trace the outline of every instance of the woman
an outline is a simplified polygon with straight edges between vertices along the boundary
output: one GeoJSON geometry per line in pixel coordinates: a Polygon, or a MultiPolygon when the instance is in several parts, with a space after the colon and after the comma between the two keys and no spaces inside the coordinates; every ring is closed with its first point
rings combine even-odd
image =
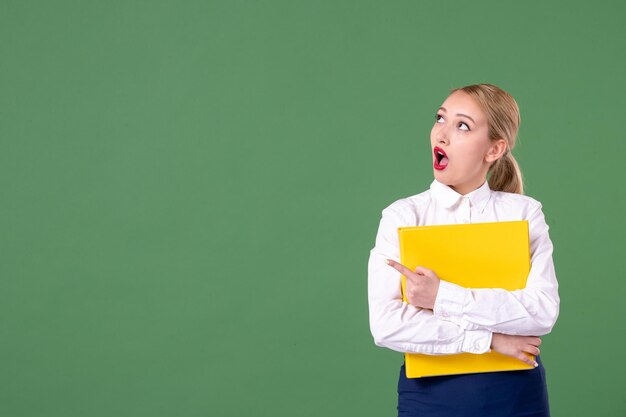
{"type": "Polygon", "coordinates": [[[521,173],[512,154],[520,122],[518,105],[510,95],[494,85],[481,84],[454,89],[437,111],[430,138],[433,158],[434,180],[429,190],[395,202],[383,210],[375,246],[371,251],[368,269],[368,292],[371,331],[376,344],[396,351],[427,354],[484,353],[491,349],[529,363],[535,368],[530,370],[407,379],[402,366],[398,387],[398,416],[549,416],[545,371],[539,357],[540,336],[550,332],[558,316],[559,308],[558,286],[552,259],[553,248],[540,202],[524,195],[521,173]],[[516,291],[496,289],[467,289],[439,279],[435,271],[420,267],[412,271],[399,264],[398,227],[515,220],[528,220],[531,250],[531,268],[525,289],[516,291]],[[406,295],[409,303],[402,301],[401,274],[407,277],[406,295]],[[537,355],[536,363],[525,354],[537,355]]]}

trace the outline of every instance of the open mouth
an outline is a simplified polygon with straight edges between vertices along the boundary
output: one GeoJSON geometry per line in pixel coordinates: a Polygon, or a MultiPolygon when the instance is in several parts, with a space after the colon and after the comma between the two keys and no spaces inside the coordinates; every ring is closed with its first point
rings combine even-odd
{"type": "Polygon", "coordinates": [[[434,164],[434,168],[438,170],[442,170],[446,168],[448,164],[449,161],[446,153],[439,147],[435,147],[433,150],[434,155],[435,159],[434,164]]]}

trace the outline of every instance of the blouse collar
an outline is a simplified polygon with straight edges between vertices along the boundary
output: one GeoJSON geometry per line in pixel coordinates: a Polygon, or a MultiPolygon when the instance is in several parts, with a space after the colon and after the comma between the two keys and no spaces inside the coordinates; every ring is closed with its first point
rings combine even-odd
{"type": "Polygon", "coordinates": [[[435,179],[430,186],[431,195],[439,204],[446,208],[450,208],[460,201],[464,197],[469,198],[471,203],[472,207],[476,207],[479,211],[482,211],[491,196],[491,190],[487,180],[477,189],[469,193],[464,196],[458,193],[448,186],[435,179]]]}

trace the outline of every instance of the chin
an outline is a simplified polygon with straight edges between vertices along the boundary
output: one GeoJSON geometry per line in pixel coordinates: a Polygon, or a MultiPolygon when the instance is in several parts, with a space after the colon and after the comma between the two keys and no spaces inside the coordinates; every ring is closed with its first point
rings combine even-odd
{"type": "Polygon", "coordinates": [[[446,175],[440,171],[434,169],[434,178],[440,182],[446,185],[450,185],[448,180],[446,180],[446,175]]]}
{"type": "Polygon", "coordinates": [[[445,185],[456,191],[456,189],[454,181],[449,178],[448,177],[447,179],[445,175],[441,175],[441,173],[436,171],[435,177],[436,180],[445,185]]]}

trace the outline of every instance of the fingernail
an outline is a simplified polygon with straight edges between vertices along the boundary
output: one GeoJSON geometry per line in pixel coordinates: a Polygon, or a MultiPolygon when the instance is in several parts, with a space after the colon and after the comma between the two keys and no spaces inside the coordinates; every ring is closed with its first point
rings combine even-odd
{"type": "Polygon", "coordinates": [[[536,362],[534,362],[534,367],[537,367],[538,365],[538,363],[536,362]]]}
{"type": "Polygon", "coordinates": [[[389,259],[385,259],[385,262],[388,266],[390,264],[390,260],[389,259]]]}

